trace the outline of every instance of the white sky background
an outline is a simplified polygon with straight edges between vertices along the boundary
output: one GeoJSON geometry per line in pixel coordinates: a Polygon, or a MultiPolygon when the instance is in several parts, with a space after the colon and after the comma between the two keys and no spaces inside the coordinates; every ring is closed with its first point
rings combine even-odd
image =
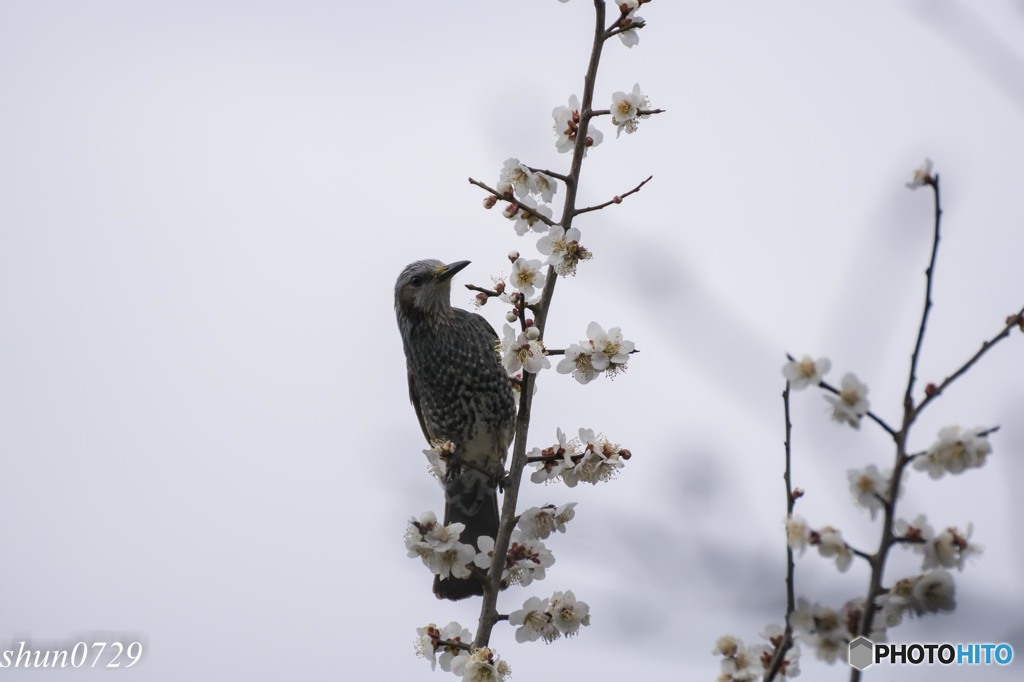
{"type": "MultiPolygon", "coordinates": [[[[535,252],[465,178],[494,182],[506,157],[562,171],[569,157],[555,153],[549,111],[581,88],[593,17],[590,2],[438,3],[231,3],[37,2],[4,0],[0,7],[0,512],[6,521],[0,576],[0,648],[25,637],[49,644],[115,630],[144,638],[145,658],[124,679],[425,679],[430,666],[411,652],[416,626],[458,620],[472,629],[478,606],[435,601],[426,569],[406,557],[401,538],[409,516],[441,507],[441,491],[426,473],[420,432],[406,394],[404,360],[393,314],[393,281],[404,264],[423,257],[474,261],[456,280],[455,303],[469,305],[463,285],[508,270],[506,251],[535,252]]],[[[896,424],[920,310],[932,220],[931,194],[902,186],[926,155],[941,173],[945,212],[932,318],[921,363],[920,387],[957,367],[1024,302],[1020,158],[1024,157],[1024,8],[1022,2],[657,2],[641,12],[649,22],[636,49],[609,42],[602,62],[597,103],[637,82],[664,113],[616,141],[611,124],[585,164],[580,203],[599,203],[654,174],[641,194],[577,222],[596,257],[557,288],[547,339],[556,348],[581,338],[590,319],[622,328],[641,350],[624,376],[583,386],[550,371],[541,376],[530,445],[551,445],[556,428],[596,427],[635,453],[617,482],[593,488],[529,487],[525,503],[580,502],[568,533],[549,542],[558,559],[547,580],[504,595],[500,608],[513,611],[528,596],[571,588],[592,607],[593,625],[572,641],[516,646],[506,625],[493,640],[519,679],[714,679],[714,638],[729,631],[748,640],[784,613],[781,365],[786,351],[832,357],[834,382],[851,369],[870,385],[872,408],[896,424]]],[[[970,523],[985,552],[958,579],[958,612],[914,621],[892,632],[901,641],[1010,641],[1024,655],[1024,581],[1020,579],[1024,424],[1024,340],[1017,333],[925,412],[913,436],[913,449],[926,448],[943,425],[1000,425],[989,466],[935,483],[913,471],[899,509],[908,519],[923,511],[937,528],[970,523]]],[[[852,544],[871,550],[878,527],[850,503],[846,469],[892,462],[892,447],[869,423],[858,432],[829,423],[821,395],[808,390],[793,399],[795,482],[808,491],[798,510],[815,525],[839,525],[852,544]]],[[[867,571],[860,561],[844,576],[811,551],[797,565],[798,592],[836,606],[865,592],[867,571]]],[[[962,669],[900,670],[900,679],[965,679],[962,669]]],[[[805,650],[805,677],[846,680],[846,669],[820,667],[805,650]]],[[[111,672],[33,672],[32,679],[107,679],[111,672]]],[[[909,575],[918,564],[897,550],[889,576],[909,575]]],[[[1015,670],[985,669],[970,679],[1011,679],[1015,670]]],[[[483,311],[498,327],[504,311],[488,305],[483,311]]]]}

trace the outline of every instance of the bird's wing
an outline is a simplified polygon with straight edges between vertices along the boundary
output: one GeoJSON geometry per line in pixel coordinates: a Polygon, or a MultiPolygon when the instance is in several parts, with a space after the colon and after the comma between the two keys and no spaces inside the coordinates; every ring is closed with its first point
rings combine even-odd
{"type": "Polygon", "coordinates": [[[462,312],[479,328],[483,331],[495,341],[501,340],[497,333],[488,321],[482,316],[476,313],[474,313],[457,309],[458,312],[462,312]]]}
{"type": "Polygon", "coordinates": [[[430,445],[431,439],[425,424],[419,399],[415,389],[413,378],[411,372],[408,373],[408,378],[410,401],[413,406],[420,425],[425,438],[430,445]]]}

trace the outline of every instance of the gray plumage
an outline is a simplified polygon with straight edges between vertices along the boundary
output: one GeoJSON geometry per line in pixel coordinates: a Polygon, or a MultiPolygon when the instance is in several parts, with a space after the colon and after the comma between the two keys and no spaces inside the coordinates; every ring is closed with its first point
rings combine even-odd
{"type": "MultiPolygon", "coordinates": [[[[503,472],[505,456],[513,436],[516,406],[511,384],[496,352],[498,337],[488,322],[480,315],[450,306],[451,278],[468,264],[467,260],[446,265],[438,260],[421,260],[406,266],[395,285],[395,309],[407,362],[410,396],[427,443],[448,440],[455,444],[455,458],[450,461],[444,484],[446,501],[444,522],[466,524],[459,541],[475,546],[479,536],[495,537],[499,523],[496,485],[503,472]]],[[[450,577],[433,583],[436,596],[455,600],[483,593],[479,581],[472,577],[462,580],[450,577]]]]}

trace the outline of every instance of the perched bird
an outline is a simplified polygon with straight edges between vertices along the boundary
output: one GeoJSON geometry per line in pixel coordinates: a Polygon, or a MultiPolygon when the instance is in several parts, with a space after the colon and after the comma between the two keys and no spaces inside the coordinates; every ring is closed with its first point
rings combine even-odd
{"type": "MultiPolygon", "coordinates": [[[[408,265],[398,277],[395,288],[395,309],[407,362],[410,398],[427,442],[451,441],[455,447],[443,482],[446,500],[444,522],[466,524],[459,541],[476,547],[477,537],[496,536],[499,523],[496,486],[504,471],[504,461],[513,435],[516,409],[511,382],[496,352],[497,334],[483,316],[450,306],[451,278],[470,263],[464,260],[446,265],[439,260],[421,260],[408,265]]],[[[457,579],[451,576],[443,580],[435,577],[434,592],[437,597],[454,600],[482,594],[482,586],[478,578],[457,579]]]]}

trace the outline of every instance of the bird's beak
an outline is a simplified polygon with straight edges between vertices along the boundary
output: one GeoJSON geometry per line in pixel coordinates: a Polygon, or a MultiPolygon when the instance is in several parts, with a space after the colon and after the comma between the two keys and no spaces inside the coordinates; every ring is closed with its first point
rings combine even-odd
{"type": "Polygon", "coordinates": [[[456,274],[470,264],[470,261],[459,261],[446,265],[434,278],[439,282],[443,282],[449,280],[456,274]]]}

